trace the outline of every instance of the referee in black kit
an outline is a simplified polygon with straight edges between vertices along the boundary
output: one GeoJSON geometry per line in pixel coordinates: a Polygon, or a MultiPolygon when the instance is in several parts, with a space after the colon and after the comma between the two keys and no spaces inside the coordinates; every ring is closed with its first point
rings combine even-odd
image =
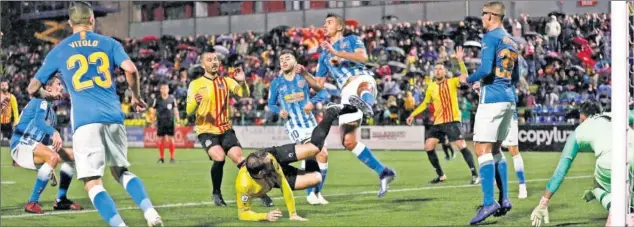
{"type": "Polygon", "coordinates": [[[169,86],[167,82],[162,82],[159,84],[160,88],[160,96],[153,101],[151,107],[156,109],[157,115],[157,122],[156,122],[158,141],[157,141],[159,152],[159,158],[158,163],[164,163],[164,149],[167,144],[170,154],[170,164],[175,162],[174,158],[175,146],[174,142],[175,122],[179,122],[179,112],[177,106],[177,102],[173,95],[169,95],[169,86]]]}

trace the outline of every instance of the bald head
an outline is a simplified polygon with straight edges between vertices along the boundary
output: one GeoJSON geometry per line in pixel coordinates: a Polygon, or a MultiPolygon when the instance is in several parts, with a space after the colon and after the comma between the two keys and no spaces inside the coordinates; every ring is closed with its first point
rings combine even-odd
{"type": "Polygon", "coordinates": [[[86,2],[73,2],[70,7],[68,11],[69,15],[69,23],[73,26],[83,25],[92,26],[94,22],[94,16],[92,8],[90,4],[86,2]]]}

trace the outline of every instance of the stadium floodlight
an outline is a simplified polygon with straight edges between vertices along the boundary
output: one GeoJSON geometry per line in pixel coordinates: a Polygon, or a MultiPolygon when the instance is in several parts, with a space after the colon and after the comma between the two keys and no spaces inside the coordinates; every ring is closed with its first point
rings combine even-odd
{"type": "Polygon", "coordinates": [[[628,73],[629,28],[631,21],[629,21],[629,2],[621,1],[611,1],[611,32],[612,54],[612,97],[611,101],[612,117],[612,155],[611,184],[612,198],[610,211],[611,221],[611,226],[625,226],[626,220],[626,216],[629,210],[628,197],[628,181],[626,164],[627,162],[627,150],[628,144],[627,137],[628,129],[629,89],[629,80],[632,75],[628,73]]]}

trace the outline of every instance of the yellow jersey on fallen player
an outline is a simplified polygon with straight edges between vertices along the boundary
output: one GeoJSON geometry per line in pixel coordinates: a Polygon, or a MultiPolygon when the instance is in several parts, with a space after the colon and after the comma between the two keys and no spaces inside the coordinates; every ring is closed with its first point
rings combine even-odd
{"type": "MultiPolygon", "coordinates": [[[[274,187],[270,185],[262,185],[252,178],[247,170],[246,166],[243,166],[239,171],[235,182],[236,191],[238,214],[240,220],[249,221],[261,221],[267,219],[267,213],[258,213],[251,210],[252,206],[252,199],[262,196],[269,192],[274,187]]],[[[275,172],[280,180],[279,185],[282,191],[283,195],[290,217],[297,215],[295,206],[295,202],[293,192],[284,174],[280,165],[272,154],[266,154],[272,161],[275,172]]]]}
{"type": "Polygon", "coordinates": [[[221,76],[212,79],[202,76],[192,81],[189,85],[187,100],[186,111],[189,116],[195,112],[195,130],[197,134],[207,133],[218,134],[222,134],[232,128],[229,98],[231,93],[232,94],[242,97],[250,96],[248,86],[243,87],[232,78],[221,76]],[[203,98],[198,104],[194,98],[196,94],[200,94],[203,98]]]}

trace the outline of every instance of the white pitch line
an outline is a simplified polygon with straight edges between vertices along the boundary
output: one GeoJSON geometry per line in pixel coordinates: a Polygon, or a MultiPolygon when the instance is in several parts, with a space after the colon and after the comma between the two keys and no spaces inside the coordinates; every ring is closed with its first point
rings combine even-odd
{"type": "MultiPolygon", "coordinates": [[[[46,212],[42,214],[26,214],[8,215],[0,216],[1,219],[6,219],[25,218],[39,216],[44,216],[59,215],[72,214],[89,213],[98,212],[94,209],[88,209],[90,210],[70,211],[62,211],[46,212]]],[[[456,188],[479,187],[479,185],[473,185],[469,184],[467,185],[461,185],[441,186],[429,187],[409,188],[389,190],[389,193],[404,192],[414,191],[431,190],[441,189],[456,188]]],[[[166,204],[154,206],[154,208],[188,207],[206,205],[213,205],[213,202],[190,202],[188,203],[182,203],[166,204]]],[[[361,192],[330,194],[324,197],[336,197],[357,195],[374,194],[378,193],[378,191],[363,191],[361,192]]],[[[582,175],[580,176],[565,177],[569,180],[590,178],[594,175],[582,175]]],[[[549,179],[530,179],[525,182],[541,182],[551,180],[549,179]]],[[[137,206],[131,207],[118,208],[119,211],[128,210],[139,209],[137,206]]],[[[225,201],[227,204],[237,202],[234,200],[225,201]]],[[[273,200],[283,199],[283,197],[274,197],[273,200]]],[[[517,181],[509,181],[509,183],[517,183],[517,181]]],[[[299,198],[304,198],[307,196],[299,196],[299,198]]]]}
{"type": "Polygon", "coordinates": [[[15,184],[15,182],[13,181],[1,181],[0,184],[15,184]]]}

